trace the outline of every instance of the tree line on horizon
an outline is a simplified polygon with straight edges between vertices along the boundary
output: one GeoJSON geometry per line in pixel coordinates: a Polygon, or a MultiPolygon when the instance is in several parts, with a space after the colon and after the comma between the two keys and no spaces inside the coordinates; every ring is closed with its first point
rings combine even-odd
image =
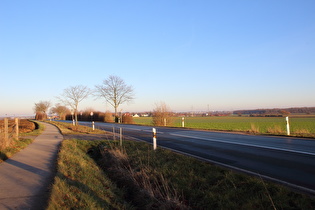
{"type": "Polygon", "coordinates": [[[315,113],[315,107],[294,107],[290,108],[284,108],[280,109],[280,108],[267,109],[263,109],[245,110],[237,110],[233,112],[233,114],[238,115],[247,115],[264,116],[268,115],[272,116],[275,115],[279,115],[286,116],[292,114],[310,114],[315,113]]]}

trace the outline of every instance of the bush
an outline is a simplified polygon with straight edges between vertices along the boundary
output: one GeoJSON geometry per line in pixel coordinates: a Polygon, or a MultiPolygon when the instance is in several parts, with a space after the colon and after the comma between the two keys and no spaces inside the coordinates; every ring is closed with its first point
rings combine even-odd
{"type": "Polygon", "coordinates": [[[36,113],[35,119],[38,120],[46,120],[47,118],[47,114],[42,112],[36,112],[36,113]]]}
{"type": "Polygon", "coordinates": [[[163,102],[160,102],[162,103],[156,105],[156,107],[153,111],[152,116],[153,125],[158,126],[172,126],[173,124],[173,118],[172,120],[173,113],[171,112],[169,107],[163,102]]]}
{"type": "Polygon", "coordinates": [[[131,115],[127,114],[126,114],[122,116],[122,123],[127,124],[134,124],[133,117],[131,115]]]}
{"type": "Polygon", "coordinates": [[[107,111],[106,112],[104,116],[104,122],[106,122],[110,123],[114,122],[113,118],[113,114],[111,112],[107,111]]]}

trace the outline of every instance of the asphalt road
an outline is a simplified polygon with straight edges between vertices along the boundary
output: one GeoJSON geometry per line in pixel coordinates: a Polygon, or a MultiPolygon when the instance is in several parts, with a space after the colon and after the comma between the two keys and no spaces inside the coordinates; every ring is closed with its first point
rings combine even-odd
{"type": "MultiPolygon", "coordinates": [[[[176,128],[156,127],[157,133],[157,145],[161,146],[192,155],[201,159],[265,178],[273,180],[310,193],[315,194],[315,139],[310,139],[287,137],[264,136],[217,132],[204,131],[176,128]]],[[[153,136],[152,127],[148,126],[102,123],[96,123],[94,127],[112,132],[114,127],[118,136],[119,128],[122,128],[123,135],[130,136],[144,141],[151,142],[153,136]]],[[[91,126],[91,122],[84,123],[91,126]]]]}

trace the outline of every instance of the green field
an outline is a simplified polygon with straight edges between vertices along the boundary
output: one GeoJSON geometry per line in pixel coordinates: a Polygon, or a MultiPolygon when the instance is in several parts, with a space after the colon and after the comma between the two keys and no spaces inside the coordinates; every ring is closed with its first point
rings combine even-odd
{"type": "MultiPolygon", "coordinates": [[[[185,117],[185,127],[188,128],[203,129],[208,130],[229,131],[246,132],[260,134],[269,134],[286,135],[286,122],[284,117],[247,117],[229,116],[224,117],[185,117]]],[[[290,130],[292,135],[297,136],[311,137],[315,137],[315,117],[291,117],[290,120],[290,130]]],[[[140,117],[138,118],[134,118],[134,122],[137,124],[146,125],[152,125],[152,117],[140,117]]],[[[174,117],[174,127],[181,127],[181,117],[174,117]]]]}

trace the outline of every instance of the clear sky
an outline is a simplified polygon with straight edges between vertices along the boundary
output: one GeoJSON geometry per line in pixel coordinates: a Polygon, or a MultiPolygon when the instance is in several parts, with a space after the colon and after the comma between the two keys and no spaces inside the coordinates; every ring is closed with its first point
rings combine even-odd
{"type": "MultiPolygon", "coordinates": [[[[33,114],[34,103],[41,101],[51,101],[53,105],[58,102],[57,98],[68,86],[83,85],[93,88],[110,75],[118,76],[134,87],[136,97],[132,104],[121,106],[122,111],[151,111],[157,102],[165,102],[174,111],[219,110],[226,110],[315,106],[315,0],[231,0],[227,1],[197,0],[47,0],[13,0],[0,0],[0,115],[25,114],[33,114]]],[[[88,107],[101,111],[114,110],[102,100],[91,97],[80,104],[79,108],[83,110],[88,107]]]]}

